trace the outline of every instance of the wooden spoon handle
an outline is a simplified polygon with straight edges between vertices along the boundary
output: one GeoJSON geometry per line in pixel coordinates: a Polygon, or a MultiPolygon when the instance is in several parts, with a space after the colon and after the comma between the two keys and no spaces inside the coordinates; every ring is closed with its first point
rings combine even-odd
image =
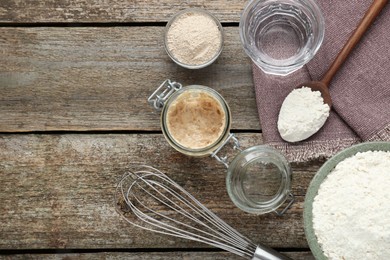
{"type": "Polygon", "coordinates": [[[335,59],[321,81],[328,86],[333,77],[344,62],[350,53],[363,36],[365,32],[370,26],[383,8],[387,4],[388,0],[374,0],[370,7],[367,11],[357,27],[353,33],[335,59]]]}

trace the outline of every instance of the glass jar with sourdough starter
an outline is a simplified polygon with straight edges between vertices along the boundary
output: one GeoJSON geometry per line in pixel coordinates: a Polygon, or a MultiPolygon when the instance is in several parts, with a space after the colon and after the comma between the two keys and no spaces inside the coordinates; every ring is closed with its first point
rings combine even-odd
{"type": "Polygon", "coordinates": [[[224,99],[214,90],[210,88],[198,85],[193,85],[179,90],[170,98],[167,101],[161,112],[161,124],[164,135],[171,146],[180,152],[192,156],[202,156],[207,155],[219,147],[221,143],[225,140],[229,133],[230,127],[230,111],[224,99]]]}
{"type": "Polygon", "coordinates": [[[209,155],[225,165],[228,170],[226,180],[228,194],[235,205],[244,211],[256,214],[261,214],[273,211],[281,215],[290,207],[294,200],[290,190],[291,184],[291,171],[288,161],[276,150],[265,145],[251,147],[245,150],[241,150],[239,142],[233,133],[230,133],[231,115],[229,107],[221,95],[213,89],[205,86],[197,85],[192,85],[184,87],[179,83],[165,80],[149,98],[148,102],[156,109],[161,111],[161,125],[164,136],[170,145],[179,152],[189,156],[204,156],[209,155]],[[219,156],[218,154],[225,145],[232,142],[233,148],[239,151],[229,165],[227,156],[219,156]],[[288,204],[282,211],[276,210],[284,204],[288,204]]]}

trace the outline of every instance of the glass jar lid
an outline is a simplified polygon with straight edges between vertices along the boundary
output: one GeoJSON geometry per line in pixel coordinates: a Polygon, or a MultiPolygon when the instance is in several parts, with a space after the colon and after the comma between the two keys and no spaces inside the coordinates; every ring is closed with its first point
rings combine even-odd
{"type": "Polygon", "coordinates": [[[275,149],[265,145],[261,145],[248,148],[237,155],[229,165],[226,180],[227,191],[233,203],[243,211],[254,214],[262,214],[274,211],[281,216],[290,206],[293,202],[293,196],[290,191],[291,185],[291,170],[288,162],[284,156],[275,149]],[[275,211],[286,202],[289,197],[290,201],[284,210],[280,211],[275,211]]]}

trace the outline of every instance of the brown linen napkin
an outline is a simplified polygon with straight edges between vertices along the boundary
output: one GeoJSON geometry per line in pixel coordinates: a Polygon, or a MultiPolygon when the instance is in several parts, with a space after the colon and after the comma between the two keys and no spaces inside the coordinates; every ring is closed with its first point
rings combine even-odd
{"type": "Polygon", "coordinates": [[[304,141],[292,144],[282,140],[277,129],[277,120],[280,107],[284,99],[293,88],[301,83],[311,80],[319,80],[326,71],[351,34],[370,5],[371,1],[338,0],[340,1],[322,1],[318,3],[322,9],[325,19],[325,38],[322,46],[314,59],[301,69],[285,77],[267,75],[253,64],[253,74],[259,115],[265,143],[269,144],[284,152],[290,161],[305,161],[316,158],[323,157],[327,158],[344,148],[361,141],[370,141],[379,140],[390,141],[390,44],[389,40],[390,36],[390,6],[387,5],[358,45],[331,82],[330,91],[333,102],[333,109],[330,116],[322,129],[310,138],[304,141]]]}

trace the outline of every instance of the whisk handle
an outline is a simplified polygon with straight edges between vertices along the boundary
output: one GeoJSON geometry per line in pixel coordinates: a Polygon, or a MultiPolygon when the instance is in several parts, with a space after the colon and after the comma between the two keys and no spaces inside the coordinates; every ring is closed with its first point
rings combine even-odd
{"type": "Polygon", "coordinates": [[[258,245],[256,249],[253,257],[252,260],[291,260],[291,259],[270,248],[259,245],[258,245]]]}

